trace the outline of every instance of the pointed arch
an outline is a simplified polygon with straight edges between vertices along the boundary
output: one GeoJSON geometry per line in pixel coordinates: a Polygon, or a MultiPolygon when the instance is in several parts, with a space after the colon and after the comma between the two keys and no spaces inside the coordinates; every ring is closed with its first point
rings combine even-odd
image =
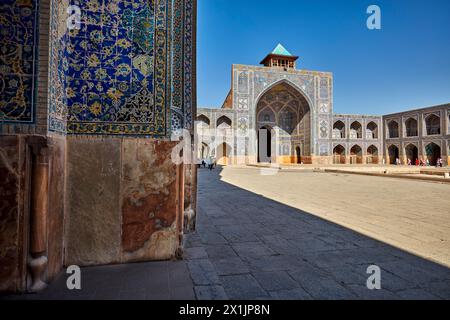
{"type": "Polygon", "coordinates": [[[440,117],[434,114],[429,114],[431,115],[426,116],[425,120],[426,134],[429,135],[438,135],[441,133],[440,122],[440,117]]]}
{"type": "Polygon", "coordinates": [[[405,131],[406,137],[413,137],[418,136],[418,122],[415,118],[409,117],[405,122],[405,131]]]}
{"type": "Polygon", "coordinates": [[[437,144],[433,142],[430,142],[432,143],[427,144],[425,148],[426,155],[427,159],[428,160],[430,165],[434,165],[433,166],[437,164],[437,160],[441,158],[441,147],[437,144]]]}
{"type": "MultiPolygon", "coordinates": [[[[255,113],[256,124],[255,129],[258,130],[265,125],[268,124],[275,126],[276,135],[271,133],[272,139],[275,139],[275,144],[279,143],[282,145],[282,141],[289,137],[297,140],[303,147],[303,155],[308,156],[311,149],[311,141],[312,137],[311,132],[311,104],[308,97],[304,95],[304,92],[294,84],[287,80],[280,80],[267,87],[257,98],[255,113]],[[272,118],[271,113],[268,108],[274,113],[275,122],[271,123],[267,121],[272,118]]],[[[294,149],[290,144],[290,154],[277,156],[273,158],[283,163],[292,163],[296,162],[296,157],[292,155],[294,149]]]]}
{"type": "Polygon", "coordinates": [[[378,148],[374,145],[370,145],[367,149],[367,163],[370,164],[378,164],[379,160],[378,152],[378,148]]]}
{"type": "Polygon", "coordinates": [[[392,165],[392,164],[396,164],[397,159],[399,159],[399,150],[398,146],[394,145],[390,145],[388,148],[388,163],[392,165]]]}
{"type": "Polygon", "coordinates": [[[346,162],[346,156],[345,147],[340,144],[338,145],[336,145],[333,149],[333,163],[336,164],[345,164],[346,162]]]}
{"type": "Polygon", "coordinates": [[[345,130],[345,124],[342,120],[338,120],[333,123],[333,139],[345,139],[346,135],[345,130]]]}
{"type": "Polygon", "coordinates": [[[197,133],[198,136],[203,137],[201,136],[206,136],[210,134],[210,118],[203,114],[201,114],[196,117],[195,125],[195,129],[197,133]]]}
{"type": "Polygon", "coordinates": [[[356,120],[352,122],[350,126],[350,139],[361,139],[362,137],[362,126],[360,121],[356,120]]]}
{"type": "Polygon", "coordinates": [[[220,126],[224,127],[231,128],[232,124],[232,120],[227,116],[225,115],[223,115],[217,119],[216,123],[216,127],[219,128],[220,126]]]}
{"type": "Polygon", "coordinates": [[[415,166],[416,160],[418,160],[418,149],[416,145],[411,143],[405,147],[405,153],[407,160],[411,161],[411,164],[415,166]]]}
{"type": "Polygon", "coordinates": [[[313,105],[314,107],[314,104],[311,98],[303,91],[304,90],[291,81],[287,79],[281,79],[276,81],[271,84],[266,88],[259,93],[255,100],[257,105],[262,97],[268,92],[278,85],[283,84],[285,84],[291,87],[296,90],[299,94],[301,94],[306,101],[309,107],[312,108],[313,105]]]}
{"type": "Polygon", "coordinates": [[[207,116],[203,114],[199,114],[196,118],[196,121],[205,123],[209,128],[210,125],[210,120],[208,116],[207,118],[207,116]]]}
{"type": "Polygon", "coordinates": [[[366,129],[366,138],[369,139],[378,139],[378,125],[373,121],[371,121],[367,124],[366,129]]]}
{"type": "Polygon", "coordinates": [[[399,123],[395,120],[391,120],[387,123],[388,129],[388,138],[399,138],[399,123]]]}
{"type": "Polygon", "coordinates": [[[350,163],[353,164],[361,164],[363,163],[362,158],[363,154],[362,149],[358,144],[354,144],[350,150],[350,163]]]}

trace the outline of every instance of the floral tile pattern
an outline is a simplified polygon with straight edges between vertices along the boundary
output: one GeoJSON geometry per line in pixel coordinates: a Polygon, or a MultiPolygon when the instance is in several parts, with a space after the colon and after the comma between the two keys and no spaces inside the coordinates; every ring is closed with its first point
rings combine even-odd
{"type": "Polygon", "coordinates": [[[0,3],[0,122],[25,123],[34,123],[35,74],[36,52],[37,43],[38,0],[2,0],[0,3]]]}
{"type": "Polygon", "coordinates": [[[120,134],[165,136],[167,132],[167,120],[169,112],[166,92],[167,76],[167,58],[169,54],[167,24],[169,0],[98,0],[70,1],[81,8],[80,28],[69,30],[64,26],[64,1],[53,0],[52,27],[53,46],[52,51],[52,77],[54,83],[61,83],[50,90],[52,96],[50,109],[49,126],[50,130],[81,134],[120,134]]]}

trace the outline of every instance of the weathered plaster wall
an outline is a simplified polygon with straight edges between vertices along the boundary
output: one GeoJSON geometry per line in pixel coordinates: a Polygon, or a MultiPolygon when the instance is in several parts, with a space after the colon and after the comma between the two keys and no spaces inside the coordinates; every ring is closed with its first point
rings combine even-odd
{"type": "Polygon", "coordinates": [[[67,137],[67,186],[66,201],[67,205],[66,214],[67,219],[65,235],[66,250],[65,255],[65,265],[76,264],[102,264],[120,261],[120,191],[120,139],[81,139],[67,137]]]}
{"type": "Polygon", "coordinates": [[[178,210],[178,202],[182,199],[177,199],[179,188],[177,184],[177,168],[171,157],[172,150],[175,146],[175,142],[166,142],[158,141],[126,139],[122,141],[122,174],[121,178],[122,216],[122,261],[149,260],[162,260],[174,257],[177,249],[180,245],[178,241],[178,232],[181,227],[177,218],[181,214],[178,210]]]}
{"type": "Polygon", "coordinates": [[[98,138],[68,137],[67,197],[66,264],[74,264],[85,265],[115,263],[142,260],[160,260],[173,258],[180,245],[178,237],[180,226],[177,218],[180,214],[177,206],[178,202],[177,168],[171,157],[172,150],[176,143],[167,141],[145,140],[134,138],[98,138]]]}
{"type": "Polygon", "coordinates": [[[16,291],[21,287],[24,280],[23,276],[22,267],[23,261],[22,257],[23,247],[23,241],[20,231],[23,219],[24,189],[24,175],[21,173],[25,168],[24,148],[19,136],[0,136],[0,203],[0,291],[16,291]]]}

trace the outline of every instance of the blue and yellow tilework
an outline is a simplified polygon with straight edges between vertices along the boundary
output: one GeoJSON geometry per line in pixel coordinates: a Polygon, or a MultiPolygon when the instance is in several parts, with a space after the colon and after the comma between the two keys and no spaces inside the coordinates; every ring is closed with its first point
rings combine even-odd
{"type": "MultiPolygon", "coordinates": [[[[166,95],[168,44],[167,22],[168,0],[85,0],[69,2],[81,7],[81,16],[80,27],[72,30],[67,29],[63,36],[54,31],[53,37],[56,42],[56,49],[52,50],[53,60],[52,70],[54,74],[51,78],[62,84],[60,88],[50,89],[53,104],[50,108],[49,130],[59,131],[64,130],[70,134],[110,134],[163,136],[167,134],[167,122],[168,112],[166,95]]],[[[65,21],[52,21],[52,30],[58,30],[65,21]]],[[[53,9],[62,12],[58,6],[65,6],[61,1],[53,0],[54,4],[53,9]]]]}
{"type": "Polygon", "coordinates": [[[0,0],[0,122],[25,124],[34,122],[35,86],[37,34],[38,16],[38,0],[0,0]]]}

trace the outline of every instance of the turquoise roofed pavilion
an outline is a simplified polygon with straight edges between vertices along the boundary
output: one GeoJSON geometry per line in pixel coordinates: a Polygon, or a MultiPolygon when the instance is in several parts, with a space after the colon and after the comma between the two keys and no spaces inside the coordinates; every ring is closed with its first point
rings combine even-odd
{"type": "Polygon", "coordinates": [[[299,58],[291,54],[284,46],[279,43],[270,54],[269,54],[259,63],[267,67],[279,67],[287,69],[295,69],[296,65],[295,61],[299,58]]]}
{"type": "Polygon", "coordinates": [[[278,44],[272,52],[272,54],[276,55],[291,56],[293,55],[280,44],[278,44]]]}

